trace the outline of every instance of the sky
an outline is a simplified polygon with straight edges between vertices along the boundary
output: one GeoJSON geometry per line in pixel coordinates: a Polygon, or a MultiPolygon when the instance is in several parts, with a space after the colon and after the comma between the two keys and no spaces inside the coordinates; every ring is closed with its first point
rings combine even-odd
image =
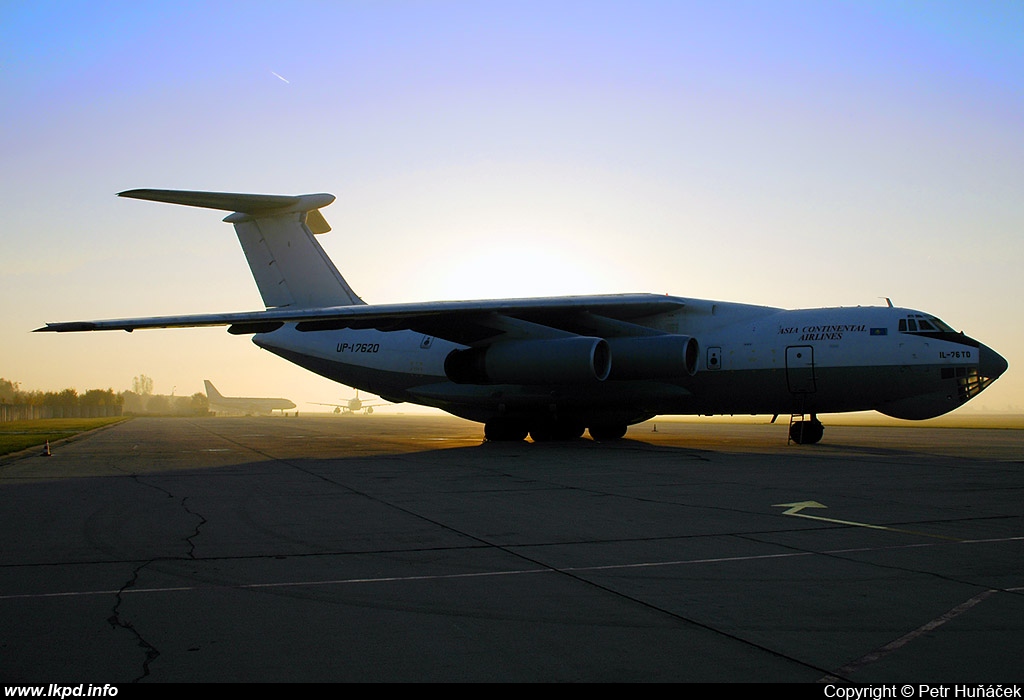
{"type": "Polygon", "coordinates": [[[318,238],[350,284],[368,303],[643,291],[791,308],[893,304],[927,311],[999,351],[1011,370],[970,405],[972,409],[1024,411],[1024,41],[1024,5],[1019,2],[783,1],[667,2],[393,1],[389,2],[0,2],[0,316],[0,375],[30,390],[128,388],[139,373],[152,377],[156,393],[190,395],[209,377],[225,395],[288,396],[303,408],[351,397],[353,391],[300,369],[219,328],[72,334],[32,334],[44,322],[261,309],[262,304],[232,229],[218,212],[122,199],[116,192],[145,187],[287,194],[330,191],[338,200],[322,211],[334,231],[318,238]]]}

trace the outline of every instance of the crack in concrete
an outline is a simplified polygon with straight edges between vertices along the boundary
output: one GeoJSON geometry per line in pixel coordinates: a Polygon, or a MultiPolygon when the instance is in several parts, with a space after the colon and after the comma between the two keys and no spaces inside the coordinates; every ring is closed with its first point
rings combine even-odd
{"type": "MultiPolygon", "coordinates": [[[[179,558],[158,557],[145,561],[133,569],[131,577],[118,591],[115,596],[115,602],[107,619],[112,628],[120,628],[130,633],[140,648],[144,650],[144,657],[141,674],[131,682],[140,682],[150,675],[151,664],[160,656],[160,651],[156,646],[147,640],[131,621],[122,616],[122,605],[125,593],[136,585],[143,571],[152,564],[163,561],[176,561],[180,559],[195,560],[196,541],[207,522],[206,518],[188,505],[189,496],[181,497],[180,505],[185,514],[198,520],[192,531],[182,539],[186,544],[186,551],[183,557],[179,558]]],[[[175,498],[173,493],[159,485],[148,483],[137,475],[133,478],[139,485],[155,489],[166,494],[168,498],[175,498]]]]}
{"type": "Polygon", "coordinates": [[[156,647],[148,642],[129,620],[123,618],[121,614],[121,606],[124,600],[124,592],[135,585],[143,569],[152,562],[148,561],[134,568],[131,579],[116,593],[115,602],[107,621],[114,629],[121,628],[133,635],[139,647],[145,651],[145,659],[142,666],[142,674],[131,682],[138,682],[149,676],[150,670],[150,665],[160,654],[156,647]]]}

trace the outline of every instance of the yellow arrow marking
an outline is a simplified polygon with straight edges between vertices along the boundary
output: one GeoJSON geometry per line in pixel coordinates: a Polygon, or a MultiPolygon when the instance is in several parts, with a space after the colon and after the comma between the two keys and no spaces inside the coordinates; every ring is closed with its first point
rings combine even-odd
{"type": "Polygon", "coordinates": [[[827,506],[815,501],[805,501],[793,503],[776,504],[772,507],[779,507],[788,508],[781,514],[808,519],[838,524],[879,530],[883,530],[959,542],[964,541],[958,538],[919,532],[871,524],[830,518],[802,513],[801,511],[806,508],[827,509],[827,506]]]}

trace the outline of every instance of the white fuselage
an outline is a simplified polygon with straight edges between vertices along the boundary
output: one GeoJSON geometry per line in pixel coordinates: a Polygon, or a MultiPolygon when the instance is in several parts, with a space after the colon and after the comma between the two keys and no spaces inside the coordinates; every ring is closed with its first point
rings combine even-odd
{"type": "Polygon", "coordinates": [[[546,384],[462,384],[451,381],[445,370],[446,357],[465,346],[410,331],[349,330],[301,332],[293,325],[253,337],[256,344],[324,376],[392,400],[431,405],[470,419],[485,421],[496,415],[545,411],[633,423],[657,414],[760,414],[817,413],[876,410],[898,417],[916,419],[941,415],[963,404],[1006,367],[1002,367],[986,376],[981,365],[986,348],[968,337],[951,331],[915,332],[899,329],[909,319],[935,319],[917,311],[889,307],[860,307],[790,310],[688,299],[686,309],[649,317],[642,325],[660,332],[693,336],[700,346],[697,370],[692,376],[680,369],[678,376],[646,379],[593,381],[560,387],[546,384]]]}

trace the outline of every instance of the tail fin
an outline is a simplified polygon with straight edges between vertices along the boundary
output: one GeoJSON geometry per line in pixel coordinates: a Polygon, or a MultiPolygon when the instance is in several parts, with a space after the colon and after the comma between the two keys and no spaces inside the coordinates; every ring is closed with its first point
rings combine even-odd
{"type": "Polygon", "coordinates": [[[207,379],[208,380],[204,380],[205,387],[208,399],[218,399],[223,398],[222,396],[214,386],[211,381],[207,379]]]}
{"type": "Polygon", "coordinates": [[[313,236],[332,230],[318,210],[336,199],[331,194],[271,195],[140,189],[119,193],[124,197],[230,211],[234,212],[223,220],[233,224],[266,308],[283,307],[307,308],[364,304],[347,283],[313,236]]]}

